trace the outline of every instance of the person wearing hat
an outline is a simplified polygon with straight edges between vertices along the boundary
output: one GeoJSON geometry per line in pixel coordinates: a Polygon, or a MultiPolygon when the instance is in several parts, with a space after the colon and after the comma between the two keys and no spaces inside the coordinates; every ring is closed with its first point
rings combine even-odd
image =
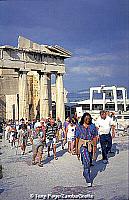
{"type": "Polygon", "coordinates": [[[32,131],[32,134],[30,140],[32,144],[32,149],[33,155],[32,164],[35,165],[36,163],[35,161],[37,154],[39,158],[38,166],[43,167],[43,164],[41,162],[42,158],[43,150],[45,139],[46,135],[45,137],[45,132],[42,131],[42,126],[40,122],[36,122],[34,126],[34,131],[32,131]]]}

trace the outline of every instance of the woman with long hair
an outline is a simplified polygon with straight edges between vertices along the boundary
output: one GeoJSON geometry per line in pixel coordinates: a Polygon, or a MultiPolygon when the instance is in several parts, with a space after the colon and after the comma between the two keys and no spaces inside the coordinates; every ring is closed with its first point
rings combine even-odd
{"type": "Polygon", "coordinates": [[[93,143],[94,137],[95,139],[98,133],[97,130],[95,126],[92,122],[92,118],[90,114],[88,113],[84,113],[81,119],[80,123],[76,128],[76,152],[79,159],[81,153],[81,160],[84,167],[83,176],[85,177],[87,184],[88,182],[88,187],[91,187],[92,185],[92,181],[90,175],[90,167],[92,164],[93,145],[93,143]]]}

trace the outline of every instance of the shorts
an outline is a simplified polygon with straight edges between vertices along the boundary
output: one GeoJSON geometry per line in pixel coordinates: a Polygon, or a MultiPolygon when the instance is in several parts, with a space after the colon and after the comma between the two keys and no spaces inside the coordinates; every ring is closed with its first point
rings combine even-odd
{"type": "Polygon", "coordinates": [[[32,145],[32,150],[34,155],[38,153],[38,152],[42,154],[43,152],[43,148],[44,146],[43,145],[37,146],[36,145],[32,145]]]}
{"type": "Polygon", "coordinates": [[[75,140],[74,137],[68,137],[67,140],[67,142],[73,142],[75,140]]]}
{"type": "Polygon", "coordinates": [[[56,138],[51,139],[53,140],[46,139],[46,145],[48,146],[52,146],[50,145],[56,144],[56,138]]]}

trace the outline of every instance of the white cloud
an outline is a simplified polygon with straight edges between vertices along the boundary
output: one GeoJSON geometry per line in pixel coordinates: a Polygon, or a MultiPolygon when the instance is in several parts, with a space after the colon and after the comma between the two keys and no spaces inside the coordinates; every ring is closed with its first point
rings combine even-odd
{"type": "Polygon", "coordinates": [[[95,78],[102,77],[111,77],[112,75],[112,69],[105,66],[82,66],[84,67],[80,66],[76,66],[76,67],[69,68],[69,73],[78,74],[78,75],[80,74],[84,74],[88,77],[97,77],[95,78]]]}
{"type": "Polygon", "coordinates": [[[102,54],[87,55],[85,55],[75,56],[70,59],[69,62],[71,64],[77,62],[75,63],[80,62],[94,62],[98,61],[99,63],[99,61],[103,62],[112,61],[117,61],[122,58],[120,57],[123,55],[114,55],[110,53],[100,53],[102,54]]]}
{"type": "MultiPolygon", "coordinates": [[[[118,49],[117,51],[113,52],[106,52],[96,53],[94,49],[82,48],[77,48],[79,49],[75,49],[73,55],[70,59],[66,61],[67,64],[71,66],[77,64],[75,65],[80,64],[78,65],[88,63],[90,65],[94,65],[95,61],[96,62],[101,64],[97,64],[100,65],[103,63],[103,65],[106,65],[108,63],[116,63],[122,61],[124,62],[128,60],[128,53],[126,49],[118,49]]],[[[123,44],[123,41],[122,42],[123,44]]]]}
{"type": "Polygon", "coordinates": [[[92,53],[91,49],[86,48],[88,49],[84,48],[78,48],[74,50],[74,54],[79,55],[88,55],[92,53]]]}

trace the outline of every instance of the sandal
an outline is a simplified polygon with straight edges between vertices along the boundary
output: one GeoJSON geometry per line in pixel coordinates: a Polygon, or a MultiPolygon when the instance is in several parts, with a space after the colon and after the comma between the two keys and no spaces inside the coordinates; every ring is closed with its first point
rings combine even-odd
{"type": "Polygon", "coordinates": [[[32,161],[32,165],[36,165],[36,162],[34,161],[32,161]]]}
{"type": "Polygon", "coordinates": [[[38,163],[39,168],[40,167],[43,167],[43,164],[42,163],[38,163]]]}

